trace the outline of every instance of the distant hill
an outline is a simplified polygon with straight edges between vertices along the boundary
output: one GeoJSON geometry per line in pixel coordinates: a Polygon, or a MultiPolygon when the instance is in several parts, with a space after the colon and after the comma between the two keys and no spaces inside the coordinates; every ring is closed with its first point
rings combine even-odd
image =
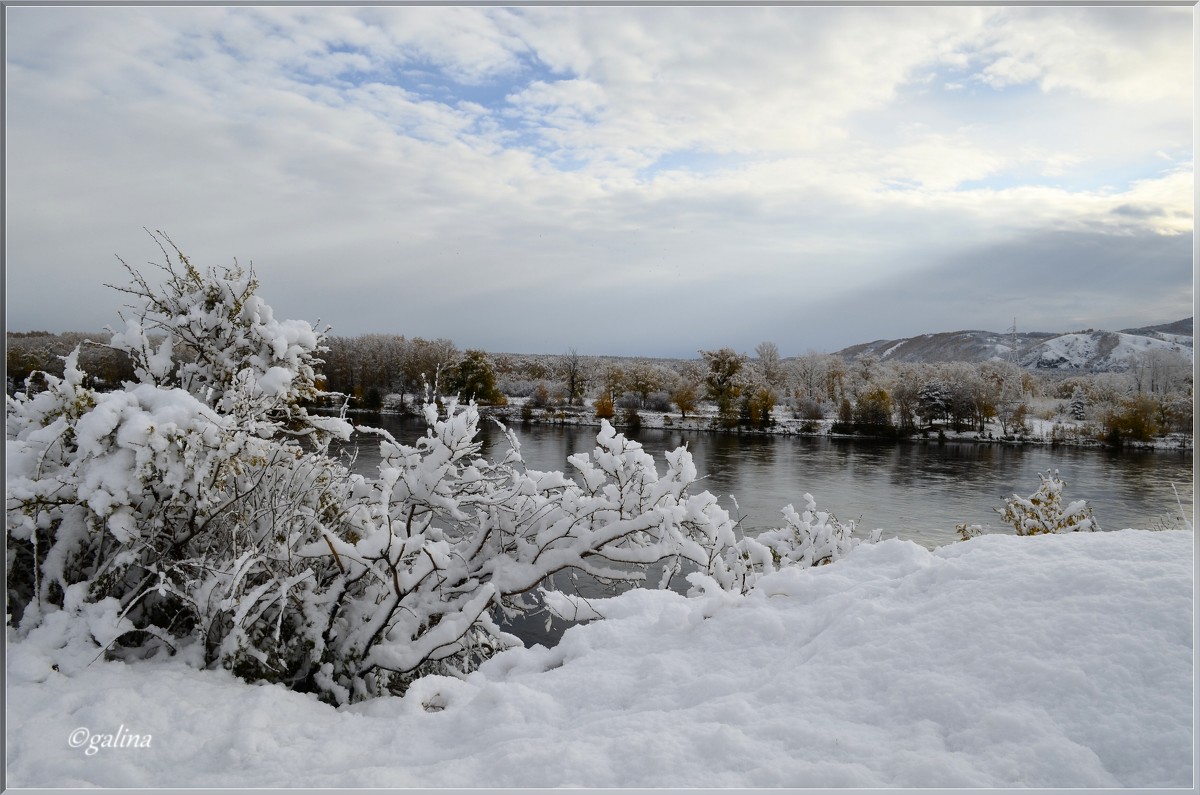
{"type": "Polygon", "coordinates": [[[1165,335],[1186,336],[1191,338],[1194,334],[1194,318],[1190,317],[1175,322],[1153,326],[1130,329],[1123,329],[1120,333],[1157,337],[1161,338],[1165,335]]]}
{"type": "Polygon", "coordinates": [[[1022,352],[1058,335],[1046,332],[1025,332],[1014,334],[975,330],[925,334],[917,337],[875,341],[856,345],[838,351],[834,354],[851,361],[862,354],[873,354],[883,360],[899,362],[939,362],[956,361],[979,362],[997,359],[1002,360],[1010,359],[1015,348],[1019,356],[1022,352]]]}
{"type": "Polygon", "coordinates": [[[1025,332],[1015,334],[974,330],[927,334],[917,337],[875,341],[848,347],[835,353],[848,361],[864,354],[873,354],[886,361],[909,362],[943,362],[954,361],[977,362],[1015,359],[1022,366],[1030,369],[1098,372],[1127,370],[1134,356],[1154,351],[1177,354],[1191,360],[1193,356],[1193,318],[1187,318],[1171,323],[1113,332],[1089,329],[1071,333],[1025,332]]]}

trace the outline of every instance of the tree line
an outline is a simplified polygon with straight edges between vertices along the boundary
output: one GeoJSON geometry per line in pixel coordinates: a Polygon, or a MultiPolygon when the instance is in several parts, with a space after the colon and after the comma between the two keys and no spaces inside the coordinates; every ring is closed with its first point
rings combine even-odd
{"type": "Polygon", "coordinates": [[[714,409],[716,426],[766,428],[783,415],[802,420],[811,432],[830,419],[833,431],[887,436],[908,434],[933,426],[984,432],[989,423],[999,424],[1002,435],[1020,434],[1032,419],[1063,415],[1109,440],[1147,440],[1156,434],[1192,432],[1192,382],[1191,364],[1181,356],[1154,351],[1134,358],[1127,372],[1068,373],[1025,370],[1011,361],[912,363],[890,362],[870,353],[848,360],[837,355],[812,352],[785,359],[774,342],[762,342],[749,354],[726,348],[700,351],[697,359],[685,360],[585,356],[572,349],[557,355],[527,355],[458,350],[452,342],[390,335],[367,335],[351,338],[330,337],[325,368],[329,389],[354,396],[364,408],[380,407],[390,394],[407,406],[436,375],[441,391],[485,404],[503,403],[508,398],[525,398],[526,413],[586,407],[601,419],[623,418],[633,425],[641,412],[676,412],[686,419],[706,404],[714,409]]]}
{"type": "MultiPolygon", "coordinates": [[[[554,355],[510,354],[458,348],[452,340],[368,333],[353,337],[327,336],[318,369],[321,389],[348,396],[351,408],[413,410],[428,392],[472,399],[482,405],[503,405],[511,398],[524,398],[525,413],[586,407],[601,419],[621,419],[634,426],[643,412],[676,412],[686,419],[706,403],[715,410],[715,426],[765,428],[784,415],[803,421],[802,429],[816,431],[822,421],[832,420],[832,431],[882,436],[903,435],[934,426],[983,432],[989,423],[999,424],[1002,435],[1019,434],[1033,418],[1062,415],[1110,442],[1143,441],[1164,433],[1192,432],[1192,373],[1190,362],[1179,355],[1152,351],[1133,358],[1126,372],[1070,373],[1026,370],[1009,361],[916,363],[889,362],[871,353],[847,360],[838,355],[813,352],[785,359],[774,342],[762,342],[749,355],[730,348],[699,351],[698,359],[684,360],[584,356],[573,349],[554,355]]],[[[10,394],[38,371],[62,376],[62,358],[77,344],[106,337],[76,333],[8,333],[8,390],[10,394]]],[[[134,377],[129,355],[108,345],[84,344],[79,352],[81,366],[96,389],[113,388],[134,377]]]]}

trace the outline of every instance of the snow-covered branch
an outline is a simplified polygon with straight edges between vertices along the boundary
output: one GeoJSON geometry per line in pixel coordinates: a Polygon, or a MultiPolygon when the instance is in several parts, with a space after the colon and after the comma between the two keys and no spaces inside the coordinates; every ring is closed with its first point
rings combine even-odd
{"type": "Polygon", "coordinates": [[[499,650],[520,642],[501,628],[503,618],[541,608],[532,594],[568,568],[629,587],[644,584],[650,567],[663,566],[660,588],[682,573],[737,594],[781,566],[830,563],[853,548],[852,528],[819,511],[808,494],[806,511],[784,510],[785,527],[746,539],[709,492],[689,493],[698,473],[686,447],[667,453],[664,476],[644,449],[603,422],[592,452],[569,457],[576,476],[529,470],[511,433],[511,450],[497,463],[482,457],[476,406],[426,399],[427,434],[410,445],[378,432],[382,460],[375,478],[355,475],[327,452],[330,437],[348,438],[352,428],[341,418],[310,416],[306,405],[320,395],[314,368],[325,335],[303,321],[276,321],[252,274],[234,269],[199,271],[161,235],[166,261],[161,288],[130,268],[133,315],[109,343],[130,356],[137,381],[114,393],[89,390],[73,353],[61,378],[47,374],[43,391],[18,394],[7,402],[8,611],[19,632],[28,632],[55,611],[77,616],[106,655],[129,658],[176,652],[200,666],[229,668],[243,677],[281,682],[340,703],[402,690],[419,675],[468,671],[499,650]]]}

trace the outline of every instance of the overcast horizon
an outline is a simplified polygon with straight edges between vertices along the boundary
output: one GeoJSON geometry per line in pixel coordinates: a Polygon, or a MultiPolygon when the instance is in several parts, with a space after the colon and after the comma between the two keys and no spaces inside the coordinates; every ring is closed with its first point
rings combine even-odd
{"type": "Polygon", "coordinates": [[[776,343],[784,356],[959,329],[1036,331],[1112,330],[1171,322],[1193,315],[1193,7],[359,7],[23,7],[6,7],[6,328],[92,331],[117,324],[123,296],[102,286],[127,281],[116,255],[135,266],[162,258],[144,228],[164,231],[200,267],[251,263],[277,316],[329,323],[335,336],[389,332],[500,352],[695,358],[696,350],[776,343]]]}

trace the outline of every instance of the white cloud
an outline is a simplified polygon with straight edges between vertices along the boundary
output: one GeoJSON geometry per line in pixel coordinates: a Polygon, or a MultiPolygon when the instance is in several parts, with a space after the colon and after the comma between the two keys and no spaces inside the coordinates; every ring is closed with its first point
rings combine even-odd
{"type": "Polygon", "coordinates": [[[1007,8],[981,53],[995,59],[980,71],[981,80],[998,87],[1035,82],[1045,91],[1075,91],[1098,99],[1139,104],[1161,101],[1190,102],[1192,95],[1192,59],[1190,50],[1180,44],[1191,41],[1192,10],[1181,7],[1157,9],[1155,14],[1136,8],[1007,8]]]}
{"type": "MultiPolygon", "coordinates": [[[[346,333],[372,330],[438,336],[486,335],[461,321],[457,300],[470,302],[481,328],[510,320],[514,291],[552,292],[564,308],[615,293],[645,317],[665,294],[702,318],[677,332],[719,335],[732,306],[759,293],[835,296],[971,244],[1042,230],[1080,229],[1114,235],[1187,234],[1194,223],[1190,109],[1165,88],[1149,103],[1131,87],[1170,78],[1190,87],[1190,37],[1172,36],[1177,14],[1121,34],[1127,18],[1073,9],[881,8],[96,8],[8,8],[8,253],[11,320],[20,326],[50,326],[41,316],[61,311],[65,324],[98,327],[116,316],[92,288],[118,276],[108,256],[147,249],[140,227],[163,228],[200,261],[256,260],[280,314],[328,319],[346,333]],[[1076,10],[1085,36],[1054,44],[1076,10]],[[1091,76],[1072,62],[1105,66],[1091,76]]],[[[532,298],[524,311],[526,350],[547,339],[532,298]]]]}

